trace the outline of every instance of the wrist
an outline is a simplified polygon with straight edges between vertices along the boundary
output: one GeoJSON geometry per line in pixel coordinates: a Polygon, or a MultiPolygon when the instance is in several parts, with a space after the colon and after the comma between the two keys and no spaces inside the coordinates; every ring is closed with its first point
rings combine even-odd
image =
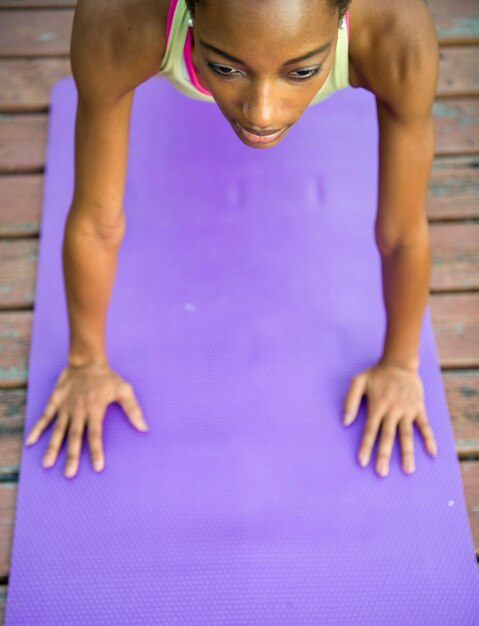
{"type": "Polygon", "coordinates": [[[386,356],[383,355],[378,362],[378,365],[387,365],[410,371],[417,371],[419,364],[419,357],[414,357],[407,359],[403,359],[386,356]]]}
{"type": "Polygon", "coordinates": [[[87,356],[83,356],[79,355],[69,354],[67,362],[69,367],[75,369],[96,365],[101,366],[109,366],[108,360],[106,355],[87,356]]]}

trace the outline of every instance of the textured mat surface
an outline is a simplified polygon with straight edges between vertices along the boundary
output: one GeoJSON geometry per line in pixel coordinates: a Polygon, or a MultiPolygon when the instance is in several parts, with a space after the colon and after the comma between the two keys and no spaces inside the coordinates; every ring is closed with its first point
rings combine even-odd
{"type": "MultiPolygon", "coordinates": [[[[423,320],[420,357],[428,414],[438,442],[438,458],[430,459],[415,429],[416,472],[409,477],[401,470],[399,443],[396,439],[389,477],[381,478],[374,472],[377,444],[370,465],[362,470],[356,459],[366,415],[364,398],[357,421],[347,429],[341,423],[342,403],[352,377],[380,357],[385,326],[378,253],[372,237],[377,195],[377,126],[373,94],[347,88],[306,113],[277,148],[254,151],[239,141],[215,105],[187,99],[164,81],[155,78],[137,88],[133,105],[125,199],[127,226],[108,315],[107,346],[112,365],[133,384],[151,431],[136,432],[118,405],[109,406],[104,425],[105,469],[99,476],[92,470],[85,443],[77,477],[64,478],[65,445],[54,468],[44,470],[40,463],[53,427],[32,448],[23,447],[6,615],[6,625],[179,624],[251,625],[473,625],[479,621],[479,582],[460,474],[428,309],[423,320]]],[[[53,86],[25,426],[28,433],[44,407],[67,353],[67,318],[61,271],[61,246],[64,223],[73,191],[73,134],[76,91],[71,77],[53,86]]]]}

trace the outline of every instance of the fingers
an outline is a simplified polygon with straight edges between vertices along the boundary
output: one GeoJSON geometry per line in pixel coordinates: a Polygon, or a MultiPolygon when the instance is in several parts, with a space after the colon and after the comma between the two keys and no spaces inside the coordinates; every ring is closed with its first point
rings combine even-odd
{"type": "Polygon", "coordinates": [[[83,434],[86,421],[84,415],[81,413],[74,416],[71,422],[68,434],[67,447],[67,457],[64,474],[68,477],[73,477],[76,473],[78,469],[80,453],[83,440],[83,434]]]}
{"type": "MultiPolygon", "coordinates": [[[[396,430],[398,426],[403,468],[406,473],[411,474],[415,471],[413,421],[410,417],[404,416],[400,419],[394,413],[388,413],[382,419],[380,408],[374,410],[368,418],[363,434],[363,438],[358,456],[359,463],[365,468],[369,462],[379,428],[381,429],[376,464],[376,470],[379,475],[385,477],[389,472],[390,459],[396,435],[396,430]]],[[[437,445],[432,430],[423,411],[416,420],[423,435],[428,450],[433,457],[437,454],[437,445]]]]}
{"type": "Polygon", "coordinates": [[[42,415],[37,421],[25,440],[26,445],[30,445],[35,444],[41,434],[51,422],[58,409],[57,395],[53,393],[50,398],[42,415]]]}
{"type": "Polygon", "coordinates": [[[50,440],[49,444],[44,455],[42,463],[45,468],[52,467],[55,463],[64,438],[66,429],[68,424],[68,412],[64,409],[60,409],[58,418],[55,424],[50,440]]]}
{"type": "Polygon", "coordinates": [[[437,444],[432,430],[429,424],[425,411],[424,410],[419,412],[418,416],[416,418],[416,422],[425,442],[426,448],[429,453],[433,457],[437,455],[437,444]]]}
{"type": "Polygon", "coordinates": [[[118,403],[120,404],[127,415],[130,422],[139,430],[144,432],[149,430],[148,426],[143,417],[142,411],[135,396],[132,385],[126,382],[121,385],[120,392],[117,399],[118,403]]]}
{"type": "Polygon", "coordinates": [[[343,424],[347,426],[354,422],[357,414],[361,399],[366,390],[368,373],[364,372],[353,377],[351,384],[346,396],[344,406],[344,411],[343,424]]]}
{"type": "Polygon", "coordinates": [[[414,450],[413,427],[411,420],[404,417],[399,423],[399,435],[402,454],[402,462],[404,471],[409,474],[415,472],[414,450]]]}
{"type": "Polygon", "coordinates": [[[389,472],[389,464],[392,451],[394,444],[396,433],[397,419],[390,414],[382,420],[381,432],[376,463],[376,471],[381,476],[386,476],[389,472]]]}
{"type": "Polygon", "coordinates": [[[384,412],[382,406],[376,406],[378,407],[368,408],[369,413],[363,433],[363,437],[358,455],[358,460],[361,466],[364,467],[368,465],[381,422],[381,419],[384,412]]]}
{"type": "Polygon", "coordinates": [[[95,471],[101,471],[104,467],[105,463],[104,458],[104,453],[102,440],[103,428],[103,409],[95,409],[91,413],[87,429],[87,436],[91,459],[92,464],[95,471]]]}

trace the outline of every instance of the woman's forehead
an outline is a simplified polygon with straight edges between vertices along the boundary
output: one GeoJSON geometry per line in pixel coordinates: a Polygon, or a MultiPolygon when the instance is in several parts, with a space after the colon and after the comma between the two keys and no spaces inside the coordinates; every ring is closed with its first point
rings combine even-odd
{"type": "Polygon", "coordinates": [[[196,13],[196,19],[202,32],[207,31],[216,41],[224,44],[233,40],[242,41],[249,46],[251,41],[269,43],[282,41],[283,45],[297,47],[303,39],[318,46],[330,39],[337,27],[337,15],[330,12],[328,0],[209,0],[200,4],[201,10],[196,13]]]}
{"type": "Polygon", "coordinates": [[[232,19],[245,20],[272,21],[293,24],[305,22],[311,19],[316,19],[325,22],[334,22],[338,12],[331,12],[330,0],[203,0],[197,4],[199,11],[212,18],[228,21],[232,19]]]}

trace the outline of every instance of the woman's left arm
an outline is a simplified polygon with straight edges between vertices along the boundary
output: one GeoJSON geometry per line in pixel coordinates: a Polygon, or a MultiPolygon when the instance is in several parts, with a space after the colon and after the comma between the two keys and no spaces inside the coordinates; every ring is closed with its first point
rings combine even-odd
{"type": "Polygon", "coordinates": [[[423,17],[414,19],[414,29],[410,23],[411,37],[402,37],[401,44],[391,38],[391,54],[400,57],[395,68],[385,62],[375,74],[379,83],[373,87],[376,96],[379,137],[378,205],[375,226],[375,238],[381,258],[383,294],[387,319],[382,356],[376,364],[354,377],[345,399],[344,410],[350,416],[343,421],[347,426],[354,421],[363,394],[368,394],[368,416],[358,457],[361,465],[367,466],[380,426],[381,430],[376,466],[377,472],[383,476],[387,475],[397,428],[399,432],[404,470],[409,473],[414,471],[413,422],[417,423],[431,457],[437,455],[437,446],[426,415],[423,388],[418,372],[420,331],[425,308],[428,302],[431,261],[428,222],[425,206],[430,173],[434,156],[434,130],[432,112],[439,69],[439,53],[434,21],[427,7],[418,13],[423,17]]]}

